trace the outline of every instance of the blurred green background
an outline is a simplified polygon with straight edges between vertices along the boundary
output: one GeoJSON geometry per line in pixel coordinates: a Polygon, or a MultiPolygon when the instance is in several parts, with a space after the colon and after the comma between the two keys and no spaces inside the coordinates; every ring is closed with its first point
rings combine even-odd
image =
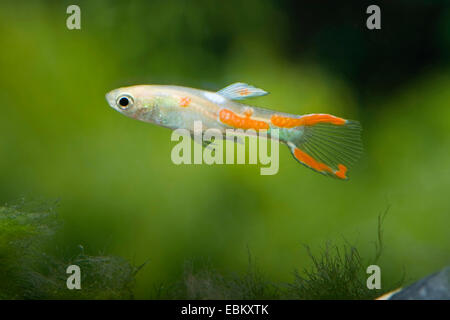
{"type": "Polygon", "coordinates": [[[138,264],[148,260],[149,264],[137,274],[136,298],[148,298],[153,284],[177,278],[183,271],[183,262],[188,259],[207,260],[221,272],[238,272],[247,268],[249,249],[261,270],[276,282],[292,279],[292,269],[306,267],[310,263],[302,243],[316,248],[328,240],[352,242],[367,256],[373,255],[378,215],[391,206],[384,225],[385,248],[380,264],[384,281],[397,280],[404,269],[407,279],[417,279],[450,263],[450,3],[446,1],[413,1],[379,2],[382,14],[382,30],[369,31],[365,26],[367,4],[361,1],[306,3],[298,1],[205,1],[76,1],[81,8],[81,30],[68,30],[66,9],[73,1],[19,3],[15,1],[2,1],[0,8],[0,102],[0,202],[4,203],[23,197],[61,198],[59,212],[65,224],[57,245],[76,251],[78,243],[91,252],[104,251],[124,257],[138,264]],[[286,147],[280,148],[280,170],[276,176],[261,176],[256,165],[175,166],[170,159],[172,146],[169,130],[126,118],[110,108],[104,98],[106,92],[117,87],[136,84],[172,84],[216,90],[236,81],[251,83],[272,93],[268,96],[253,100],[248,103],[291,113],[328,113],[362,121],[365,153],[347,182],[332,180],[306,169],[293,160],[286,147]]]}

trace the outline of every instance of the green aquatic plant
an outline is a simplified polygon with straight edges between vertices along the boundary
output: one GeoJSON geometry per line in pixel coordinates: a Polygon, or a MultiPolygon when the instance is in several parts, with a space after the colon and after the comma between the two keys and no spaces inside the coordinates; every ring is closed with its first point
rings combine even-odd
{"type": "Polygon", "coordinates": [[[56,203],[45,203],[38,201],[27,202],[23,200],[14,204],[0,207],[0,299],[128,299],[133,297],[134,276],[139,269],[133,266],[123,258],[115,256],[96,256],[86,255],[82,252],[74,257],[66,258],[49,253],[53,238],[61,223],[55,211],[56,203]],[[81,271],[82,290],[68,290],[66,283],[68,276],[66,272],[68,265],[79,265],[81,271]]]}
{"type": "Polygon", "coordinates": [[[404,279],[387,286],[383,284],[382,289],[367,289],[367,266],[377,263],[383,251],[382,226],[388,209],[378,217],[377,237],[373,259],[363,260],[357,248],[348,243],[338,246],[328,241],[318,253],[314,253],[308,245],[304,246],[311,262],[311,266],[300,271],[295,269],[293,280],[287,283],[278,283],[270,281],[257,266],[252,257],[250,251],[248,252],[249,262],[247,270],[241,274],[223,275],[212,267],[210,263],[201,263],[202,267],[195,267],[193,261],[185,262],[182,278],[171,284],[160,285],[156,288],[152,298],[163,299],[229,299],[250,300],[265,299],[269,300],[282,299],[373,299],[400,286],[404,279]]]}
{"type": "MultiPolygon", "coordinates": [[[[62,224],[55,210],[58,202],[21,201],[16,203],[0,207],[0,299],[132,299],[134,295],[135,274],[144,266],[135,267],[122,257],[108,255],[87,255],[81,245],[79,253],[68,258],[51,250],[55,236],[62,224]],[[69,265],[78,265],[81,270],[81,290],[69,290],[66,283],[69,276],[66,272],[69,265]]],[[[334,245],[328,242],[318,254],[313,253],[309,246],[304,246],[313,265],[300,271],[295,271],[293,280],[288,283],[274,283],[259,268],[248,250],[248,267],[245,272],[224,275],[212,267],[209,262],[199,267],[191,260],[185,263],[180,280],[157,286],[149,298],[156,299],[237,299],[242,300],[271,299],[372,299],[393,288],[389,287],[381,290],[369,290],[366,285],[367,274],[365,269],[369,263],[363,260],[356,248],[348,244],[341,246],[334,245]]],[[[385,214],[379,217],[374,263],[379,259],[383,249],[382,234],[382,225],[385,214]]]]}
{"type": "Polygon", "coordinates": [[[196,267],[194,260],[186,261],[184,265],[182,278],[169,285],[161,285],[157,287],[156,294],[153,294],[152,298],[165,299],[209,299],[218,300],[222,299],[243,300],[254,300],[258,299],[265,300],[274,300],[282,298],[282,292],[279,285],[270,281],[257,266],[249,254],[249,262],[247,270],[242,273],[235,273],[224,275],[211,266],[209,262],[204,264],[200,267],[196,267]]]}
{"type": "Polygon", "coordinates": [[[314,255],[309,247],[305,246],[309,257],[312,262],[312,267],[308,269],[306,267],[301,274],[297,269],[294,273],[294,281],[289,286],[289,292],[292,298],[301,299],[371,299],[380,295],[380,290],[369,290],[366,285],[366,280],[368,276],[364,265],[357,249],[349,245],[339,247],[328,242],[318,255],[314,255]]]}
{"type": "Polygon", "coordinates": [[[346,242],[344,245],[340,246],[327,242],[321,250],[319,254],[314,254],[309,246],[305,245],[309,258],[312,262],[312,267],[303,269],[304,272],[294,271],[294,281],[289,285],[289,294],[292,298],[301,299],[373,299],[400,286],[403,281],[403,278],[390,286],[386,288],[382,285],[382,289],[368,289],[366,281],[369,275],[366,272],[369,265],[377,264],[382,254],[384,246],[383,237],[383,226],[384,220],[389,210],[388,206],[385,211],[378,216],[377,235],[377,239],[375,243],[375,251],[373,259],[367,260],[362,259],[357,248],[346,242]]]}

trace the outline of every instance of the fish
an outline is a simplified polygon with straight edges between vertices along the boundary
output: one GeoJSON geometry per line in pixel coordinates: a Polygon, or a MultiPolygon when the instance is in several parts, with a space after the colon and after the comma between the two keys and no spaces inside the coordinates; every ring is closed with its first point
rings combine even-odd
{"type": "Polygon", "coordinates": [[[263,131],[267,137],[272,139],[276,136],[280,143],[287,145],[293,156],[298,162],[311,169],[324,175],[342,180],[348,180],[348,170],[360,157],[363,151],[361,136],[362,127],[357,120],[349,120],[333,115],[320,113],[300,115],[291,114],[240,103],[245,99],[268,95],[267,91],[242,82],[236,82],[216,92],[186,87],[171,85],[136,85],[114,89],[106,94],[106,100],[111,107],[125,116],[171,129],[185,129],[193,134],[195,121],[201,121],[203,130],[212,129],[218,129],[224,135],[227,129],[242,129],[259,133],[263,131]]]}

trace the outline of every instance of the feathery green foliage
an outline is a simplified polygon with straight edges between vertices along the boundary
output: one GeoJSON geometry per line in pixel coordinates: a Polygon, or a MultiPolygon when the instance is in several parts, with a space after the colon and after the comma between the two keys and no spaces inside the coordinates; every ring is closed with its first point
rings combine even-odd
{"type": "Polygon", "coordinates": [[[47,248],[60,223],[54,210],[56,203],[28,202],[23,201],[17,204],[0,207],[0,299],[110,299],[133,298],[132,291],[134,283],[134,275],[138,269],[129,264],[125,259],[114,256],[90,256],[83,253],[68,259],[46,254],[47,248]],[[81,268],[82,290],[69,290],[66,285],[67,276],[66,271],[68,266],[74,264],[81,268]]]}
{"type": "Polygon", "coordinates": [[[380,290],[369,290],[366,285],[367,274],[363,263],[357,249],[351,246],[345,245],[340,248],[334,245],[327,243],[318,256],[313,255],[309,247],[305,246],[313,265],[311,269],[305,269],[302,274],[295,270],[295,278],[293,283],[289,285],[292,296],[298,299],[367,299],[372,299],[380,295],[380,290]]]}
{"type": "Polygon", "coordinates": [[[357,248],[347,243],[342,246],[337,246],[328,241],[323,249],[317,254],[313,253],[310,246],[304,245],[312,262],[312,266],[301,271],[295,269],[293,282],[287,283],[274,283],[267,279],[254,262],[249,251],[249,265],[247,271],[242,274],[223,275],[206,263],[202,268],[194,268],[194,262],[190,261],[185,264],[183,278],[174,284],[162,285],[156,288],[153,298],[164,299],[239,299],[246,300],[269,299],[314,299],[327,300],[352,299],[373,299],[401,285],[403,279],[392,285],[384,286],[380,289],[367,289],[367,281],[368,275],[366,271],[367,266],[376,263],[382,254],[383,243],[382,236],[382,225],[388,209],[378,218],[377,237],[374,258],[367,260],[362,259],[357,248]]]}
{"type": "Polygon", "coordinates": [[[199,268],[195,268],[193,261],[187,261],[184,266],[183,277],[177,282],[167,285],[161,285],[157,287],[152,298],[163,299],[211,299],[216,300],[225,299],[244,300],[267,299],[281,299],[282,295],[279,285],[268,280],[251,259],[249,254],[249,265],[247,271],[242,274],[233,274],[225,276],[213,268],[209,263],[199,268]]]}
{"type": "MultiPolygon", "coordinates": [[[[16,204],[0,207],[0,299],[128,299],[133,298],[135,275],[141,267],[135,267],[121,257],[104,255],[100,256],[85,255],[83,247],[80,254],[70,258],[63,258],[46,252],[61,223],[55,212],[56,203],[28,202],[22,201],[16,204]],[[69,290],[66,285],[67,276],[66,269],[71,264],[80,266],[82,290],[69,290]]],[[[327,243],[324,249],[318,254],[313,254],[309,247],[305,246],[313,266],[300,272],[295,270],[293,282],[289,283],[275,283],[269,280],[257,266],[249,251],[248,270],[242,274],[223,275],[206,262],[202,268],[196,268],[193,261],[186,262],[182,278],[178,281],[157,287],[151,298],[162,299],[236,299],[243,300],[266,299],[372,299],[391,289],[369,290],[366,285],[366,268],[368,264],[362,260],[357,249],[347,244],[341,247],[327,243]]],[[[378,239],[376,244],[375,261],[380,257],[382,248],[382,225],[385,213],[378,220],[378,239]]]]}

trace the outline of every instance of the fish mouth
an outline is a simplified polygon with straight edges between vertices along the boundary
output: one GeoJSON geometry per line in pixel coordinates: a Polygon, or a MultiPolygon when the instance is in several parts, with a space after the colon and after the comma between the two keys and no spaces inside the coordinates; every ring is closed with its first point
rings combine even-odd
{"type": "Polygon", "coordinates": [[[110,106],[111,107],[115,109],[116,103],[116,99],[115,95],[114,90],[109,92],[105,95],[106,100],[110,106]]]}

